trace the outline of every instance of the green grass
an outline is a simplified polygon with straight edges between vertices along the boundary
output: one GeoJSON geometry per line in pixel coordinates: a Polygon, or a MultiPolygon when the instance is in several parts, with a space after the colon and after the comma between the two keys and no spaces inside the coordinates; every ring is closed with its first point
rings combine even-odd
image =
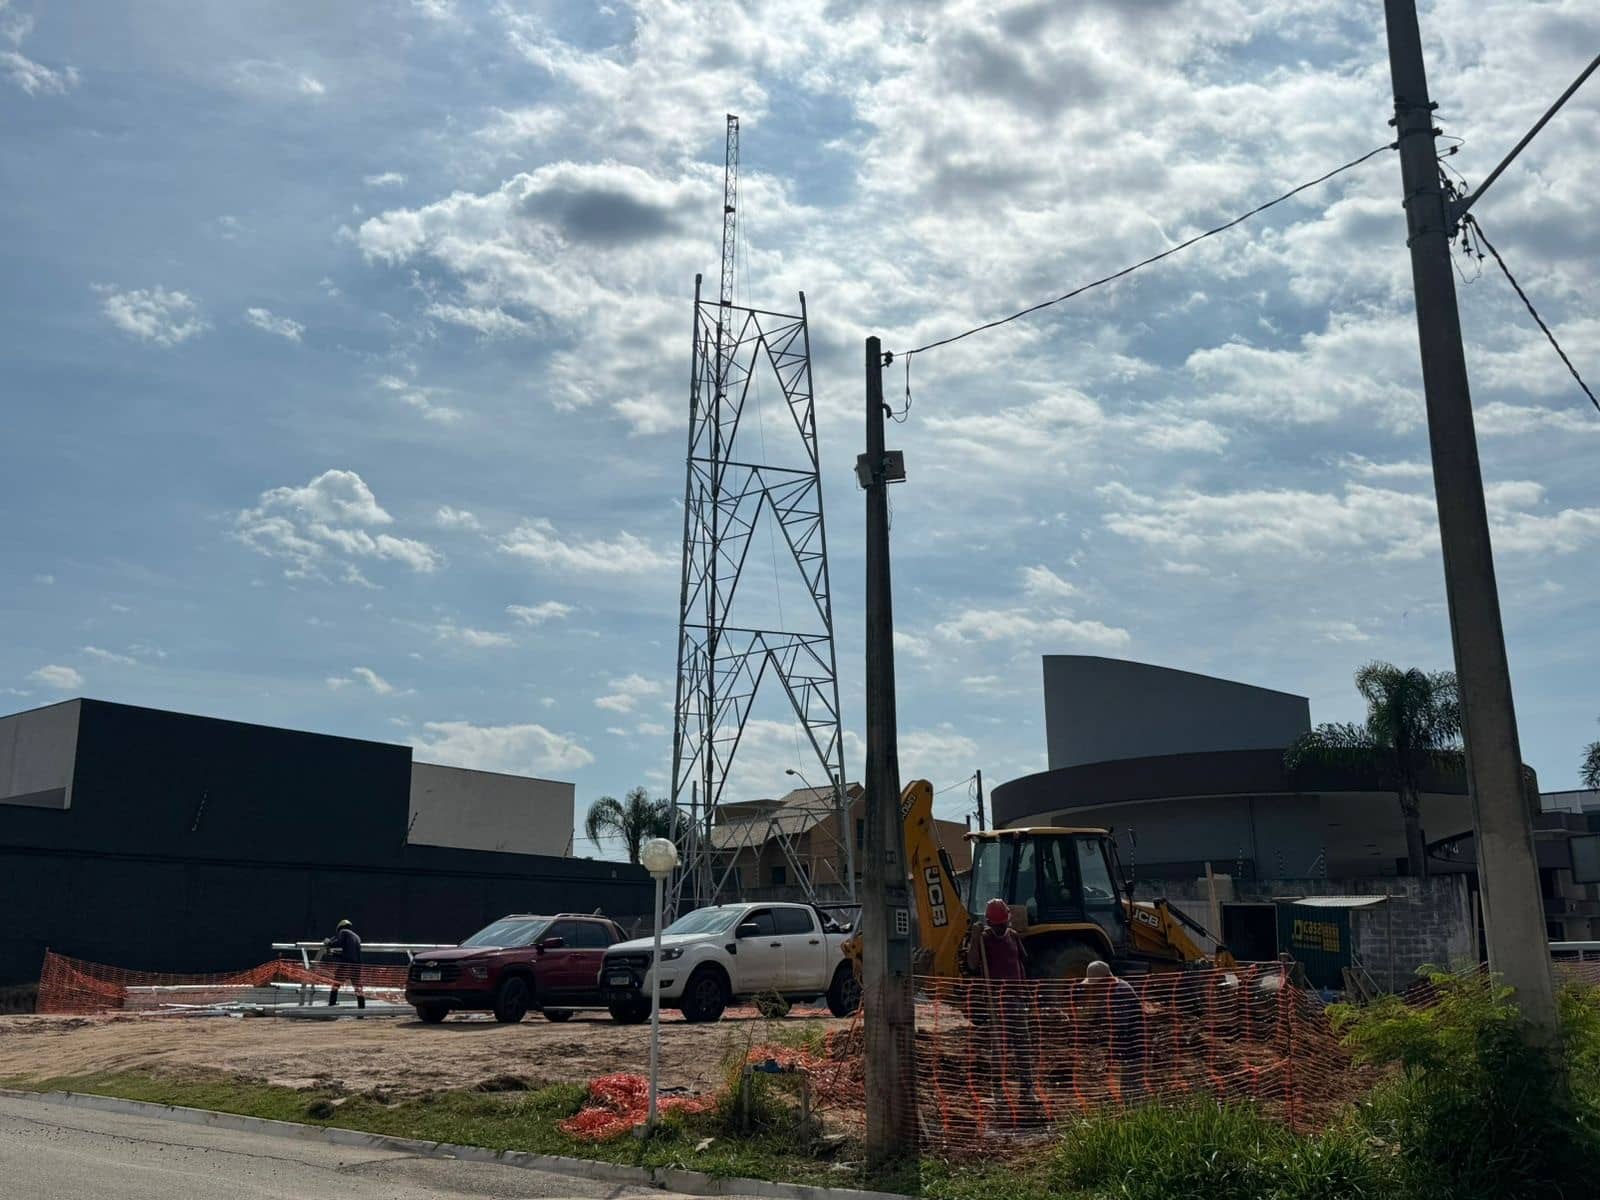
{"type": "Polygon", "coordinates": [[[736,1139],[726,1136],[714,1113],[696,1116],[666,1115],[656,1136],[643,1140],[626,1136],[603,1142],[583,1141],[561,1132],[556,1124],[580,1110],[587,1090],[580,1084],[557,1084],[526,1091],[448,1091],[386,1103],[381,1095],[344,1095],[321,1089],[299,1090],[232,1079],[170,1079],[137,1073],[121,1072],[96,1075],[1,1081],[6,1086],[35,1091],[72,1091],[424,1140],[559,1155],[652,1167],[684,1167],[718,1175],[862,1185],[860,1172],[834,1172],[831,1163],[801,1152],[793,1137],[777,1133],[736,1139]],[[704,1151],[695,1148],[706,1137],[716,1138],[704,1151]]]}
{"type": "MultiPolygon", "coordinates": [[[[919,1194],[937,1200],[1170,1200],[1191,1195],[1226,1200],[1357,1200],[1393,1194],[1372,1189],[1383,1160],[1350,1134],[1335,1133],[1316,1138],[1299,1137],[1248,1109],[1197,1105],[1177,1110],[1151,1108],[1079,1122],[1064,1129],[1061,1142],[1017,1162],[979,1161],[961,1165],[930,1159],[876,1177],[853,1165],[841,1170],[797,1144],[788,1096],[778,1078],[760,1078],[751,1134],[737,1134],[732,1104],[695,1116],[669,1115],[654,1138],[583,1142],[562,1133],[556,1124],[580,1109],[586,1091],[581,1085],[559,1084],[522,1091],[452,1091],[386,1103],[381,1095],[341,1095],[329,1090],[299,1090],[231,1079],[167,1079],[134,1072],[3,1082],[6,1086],[42,1091],[74,1091],[425,1140],[561,1155],[652,1167],[683,1167],[725,1177],[745,1177],[919,1194]]],[[[859,1146],[844,1145],[831,1158],[842,1163],[859,1162],[859,1146]]]]}

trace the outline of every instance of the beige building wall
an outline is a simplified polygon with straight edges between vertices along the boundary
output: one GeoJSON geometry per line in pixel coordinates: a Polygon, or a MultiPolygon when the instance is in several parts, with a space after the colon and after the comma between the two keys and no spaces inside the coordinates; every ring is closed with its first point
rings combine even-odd
{"type": "Polygon", "coordinates": [[[574,784],[412,761],[407,842],[464,849],[569,857],[573,833],[575,789],[574,784]]]}

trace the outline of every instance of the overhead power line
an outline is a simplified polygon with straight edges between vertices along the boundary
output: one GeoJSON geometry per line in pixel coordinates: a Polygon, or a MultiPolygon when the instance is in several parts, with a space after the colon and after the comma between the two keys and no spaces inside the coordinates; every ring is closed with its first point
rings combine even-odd
{"type": "Polygon", "coordinates": [[[1452,216],[1458,220],[1464,217],[1468,211],[1577,90],[1600,66],[1600,53],[1594,58],[1555,102],[1551,105],[1534,125],[1490,173],[1481,186],[1474,192],[1460,201],[1453,210],[1452,216]]]}
{"type": "Polygon", "coordinates": [[[1365,154],[1277,196],[1222,224],[1209,229],[1165,250],[1106,276],[1080,286],[1062,295],[1038,303],[1014,313],[901,353],[903,359],[962,340],[979,333],[1007,324],[1115,281],[1182,251],[1205,239],[1230,229],[1259,214],[1368,161],[1386,150],[1396,149],[1397,143],[1391,142],[1373,149],[1365,154]]]}
{"type": "Polygon", "coordinates": [[[1476,240],[1490,253],[1511,285],[1574,379],[1595,407],[1600,411],[1600,401],[1585,382],[1551,330],[1539,314],[1531,300],[1510,271],[1503,258],[1486,236],[1475,217],[1465,216],[1463,223],[1471,226],[1476,240]]]}

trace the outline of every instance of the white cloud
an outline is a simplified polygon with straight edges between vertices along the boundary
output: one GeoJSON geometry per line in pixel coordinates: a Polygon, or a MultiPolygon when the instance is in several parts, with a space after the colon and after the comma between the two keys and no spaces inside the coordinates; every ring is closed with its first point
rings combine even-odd
{"type": "Polygon", "coordinates": [[[35,582],[44,585],[53,585],[56,581],[55,577],[50,574],[37,574],[33,577],[35,582]]]}
{"type": "Polygon", "coordinates": [[[425,542],[381,532],[374,535],[369,529],[394,522],[358,473],[332,468],[301,487],[278,487],[262,493],[257,506],[239,511],[234,518],[233,535],[262,554],[289,562],[285,574],[291,578],[322,577],[321,567],[343,555],[342,576],[347,582],[368,583],[352,559],[394,560],[419,573],[430,573],[440,568],[444,559],[425,542]]]}
{"type": "Polygon", "coordinates": [[[1338,644],[1367,642],[1372,640],[1370,635],[1353,622],[1345,620],[1332,620],[1316,623],[1314,627],[1321,640],[1338,644]]]}
{"type": "Polygon", "coordinates": [[[652,722],[640,722],[635,728],[635,733],[640,736],[651,737],[663,737],[672,732],[668,726],[652,722]]]}
{"type": "Polygon", "coordinates": [[[46,67],[15,50],[0,50],[0,69],[13,84],[30,96],[41,94],[62,94],[79,84],[79,76],[76,68],[70,66],[57,70],[46,67]]]}
{"type": "Polygon", "coordinates": [[[371,188],[386,188],[403,186],[407,178],[405,174],[393,171],[364,175],[363,180],[364,185],[371,188]]]}
{"type": "Polygon", "coordinates": [[[379,696],[402,695],[411,695],[415,693],[411,689],[401,692],[371,668],[360,666],[352,668],[349,677],[329,677],[324,681],[330,688],[338,690],[357,682],[363,683],[374,693],[379,696]]]}
{"type": "Polygon", "coordinates": [[[138,664],[135,658],[91,645],[86,645],[81,649],[84,655],[106,662],[120,665],[133,666],[138,664]]]}
{"type": "Polygon", "coordinates": [[[1475,407],[1475,429],[1480,436],[1491,437],[1513,436],[1538,432],[1594,436],[1600,433],[1600,416],[1591,409],[1556,409],[1534,405],[1518,405],[1497,401],[1475,407]]]}
{"type": "Polygon", "coordinates": [[[950,640],[960,642],[1024,641],[1046,653],[1067,646],[1088,648],[1117,649],[1128,645],[1132,638],[1127,630],[1094,620],[1078,620],[1066,616],[1042,614],[1019,608],[1005,609],[973,609],[964,610],[936,626],[936,632],[950,640]]]}
{"type": "MultiPolygon", "coordinates": [[[[1140,495],[1121,485],[1107,485],[1099,490],[1113,505],[1103,518],[1107,528],[1134,541],[1203,559],[1221,554],[1316,560],[1376,555],[1387,560],[1415,559],[1437,551],[1438,539],[1435,502],[1431,494],[1347,482],[1341,495],[1292,489],[1260,489],[1218,494],[1184,491],[1161,496],[1140,495]]],[[[1485,494],[1496,549],[1501,551],[1571,553],[1600,535],[1600,508],[1566,509],[1548,513],[1532,511],[1544,505],[1544,488],[1529,481],[1508,481],[1486,485],[1485,494]]]]}
{"type": "Polygon", "coordinates": [[[204,331],[209,325],[200,315],[195,303],[186,293],[160,288],[119,291],[110,285],[95,285],[93,289],[103,296],[102,311],[115,326],[132,336],[162,347],[173,347],[204,331]]]}
{"type": "Polygon", "coordinates": [[[480,530],[481,526],[476,516],[470,511],[449,506],[440,506],[435,512],[435,524],[441,528],[472,531],[480,530]]]}
{"type": "Polygon", "coordinates": [[[234,64],[230,73],[230,81],[235,89],[245,93],[265,97],[295,96],[312,98],[324,95],[327,89],[322,81],[307,71],[275,60],[247,59],[234,64]]]}
{"type": "Polygon", "coordinates": [[[69,666],[54,664],[47,664],[30,673],[28,679],[58,691],[79,691],[85,686],[85,679],[78,671],[69,666]]]}
{"type": "Polygon", "coordinates": [[[938,788],[949,782],[948,776],[969,772],[979,765],[979,747],[977,742],[951,725],[946,724],[934,729],[916,729],[900,732],[898,743],[903,778],[928,778],[938,788]]]}
{"type": "Polygon", "coordinates": [[[453,424],[464,416],[460,410],[451,406],[437,403],[435,397],[446,394],[445,389],[421,386],[397,376],[390,375],[379,378],[378,387],[395,395],[400,401],[417,411],[427,420],[443,424],[453,424]]]}
{"type": "Polygon", "coordinates": [[[515,604],[507,606],[506,612],[519,622],[529,626],[537,626],[551,620],[564,619],[575,611],[575,607],[556,601],[548,601],[532,606],[515,604]]]}
{"type": "Polygon", "coordinates": [[[1414,461],[1376,462],[1358,454],[1349,454],[1340,460],[1340,464],[1352,474],[1364,478],[1406,480],[1404,479],[1432,480],[1432,469],[1430,463],[1414,461]]]}
{"type": "Polygon", "coordinates": [[[1038,565],[1023,568],[1022,574],[1025,594],[1036,599],[1047,600],[1059,600],[1071,598],[1078,594],[1078,589],[1044,565],[1038,565]]]}
{"type": "Polygon", "coordinates": [[[610,693],[595,698],[594,705],[601,709],[622,713],[633,712],[642,700],[661,695],[664,691],[664,685],[634,673],[622,678],[609,680],[610,693]]]}
{"type": "Polygon", "coordinates": [[[546,519],[533,519],[520,524],[500,541],[500,549],[507,554],[528,559],[552,569],[583,574],[611,575],[637,573],[664,569],[674,565],[674,559],[633,534],[623,531],[611,539],[568,540],[561,537],[552,523],[546,519]]]}
{"type": "Polygon", "coordinates": [[[924,659],[930,656],[932,649],[930,641],[925,637],[898,629],[893,632],[893,646],[896,654],[917,659],[924,659]]]}
{"type": "Polygon", "coordinates": [[[511,646],[514,640],[507,634],[459,626],[452,621],[446,620],[436,625],[433,630],[441,640],[454,641],[470,648],[478,649],[511,646]]]}
{"type": "Polygon", "coordinates": [[[246,322],[264,332],[278,336],[297,343],[301,341],[306,326],[290,318],[276,316],[268,309],[256,307],[246,309],[246,322]]]}
{"type": "Polygon", "coordinates": [[[33,30],[34,18],[11,9],[9,0],[0,0],[0,39],[10,43],[12,49],[0,51],[0,71],[17,87],[29,96],[44,94],[62,94],[79,84],[78,71],[72,65],[55,70],[21,54],[21,45],[33,30]]]}
{"type": "Polygon", "coordinates": [[[433,302],[425,311],[425,315],[438,320],[472,329],[487,337],[525,333],[529,328],[528,322],[514,316],[497,307],[489,306],[467,306],[433,302]]]}
{"type": "Polygon", "coordinates": [[[424,722],[423,735],[410,738],[409,743],[419,755],[440,763],[475,769],[521,774],[576,770],[594,762],[594,756],[574,737],[556,733],[539,724],[521,724],[481,726],[464,721],[424,722]]]}

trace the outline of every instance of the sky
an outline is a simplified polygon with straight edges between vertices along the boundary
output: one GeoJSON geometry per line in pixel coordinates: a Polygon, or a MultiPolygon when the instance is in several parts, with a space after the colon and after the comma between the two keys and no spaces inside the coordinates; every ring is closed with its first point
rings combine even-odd
{"type": "MultiPolygon", "coordinates": [[[[597,795],[669,788],[693,275],[719,269],[724,113],[742,118],[740,302],[809,313],[848,773],[859,778],[863,752],[863,503],[852,470],[862,446],[863,338],[903,351],[997,317],[1148,256],[1388,141],[1392,109],[1380,4],[1329,0],[1192,0],[542,3],[445,0],[0,3],[0,494],[9,517],[0,546],[0,711],[87,696],[409,745],[424,759],[572,781],[580,814],[597,795]]],[[[912,359],[906,420],[889,428],[910,477],[892,491],[901,773],[934,781],[941,815],[961,818],[976,767],[990,785],[1045,767],[1040,655],[1105,653],[1308,695],[1315,721],[1359,718],[1352,671],[1373,658],[1438,670],[1451,664],[1397,164],[1388,152],[1237,229],[1065,305],[912,359]]],[[[1599,736],[1600,422],[1492,263],[1460,259],[1460,298],[1524,756],[1548,790],[1575,786],[1584,744],[1599,736]]],[[[1458,171],[1476,183],[1600,48],[1600,9],[1585,0],[1437,0],[1421,13],[1431,86],[1458,171]]],[[[1600,379],[1600,83],[1590,83],[1498,183],[1476,214],[1581,370],[1600,379]]],[[[778,793],[808,761],[782,705],[764,695],[740,752],[729,798],[778,793]]],[[[779,606],[793,583],[756,536],[745,588],[779,606]]],[[[776,444],[783,429],[769,389],[755,415],[776,444]]],[[[907,380],[897,359],[885,387],[903,405],[907,380]]]]}

